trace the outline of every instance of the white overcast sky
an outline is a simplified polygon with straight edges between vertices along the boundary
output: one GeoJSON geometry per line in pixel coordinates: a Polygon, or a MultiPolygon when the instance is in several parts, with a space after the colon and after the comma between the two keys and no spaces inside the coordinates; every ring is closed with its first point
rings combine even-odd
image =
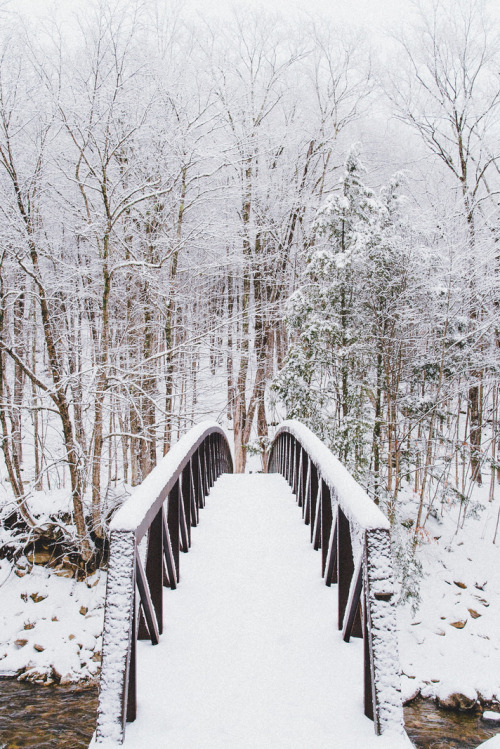
{"type": "MultiPolygon", "coordinates": [[[[268,0],[264,3],[260,0],[185,0],[179,4],[204,13],[222,13],[232,6],[239,8],[262,8],[268,11],[278,11],[284,15],[298,15],[302,12],[315,14],[319,13],[333,20],[356,24],[361,23],[377,30],[393,23],[397,24],[409,17],[411,10],[411,0],[268,0]]],[[[55,4],[61,10],[70,12],[89,4],[89,0],[31,0],[0,0],[0,5],[14,11],[18,10],[27,11],[33,16],[46,15],[55,4]]]]}

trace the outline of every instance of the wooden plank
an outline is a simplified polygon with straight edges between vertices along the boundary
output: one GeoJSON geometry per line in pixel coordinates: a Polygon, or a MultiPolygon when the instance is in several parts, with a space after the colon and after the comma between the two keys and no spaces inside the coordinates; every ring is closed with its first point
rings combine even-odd
{"type": "Polygon", "coordinates": [[[356,568],[351,585],[342,636],[345,642],[349,642],[351,636],[362,636],[362,630],[360,626],[358,635],[355,634],[356,630],[355,625],[357,618],[360,617],[360,605],[363,582],[363,555],[361,555],[356,568]]]}
{"type": "Polygon", "coordinates": [[[195,470],[196,483],[197,491],[196,490],[197,504],[199,509],[203,509],[205,507],[204,486],[203,478],[202,473],[202,457],[200,449],[196,455],[195,470]]]}
{"type": "Polygon", "coordinates": [[[144,569],[139,554],[136,554],[136,580],[144,615],[152,644],[155,645],[159,643],[159,634],[157,621],[151,596],[144,569]]]}
{"type": "Polygon", "coordinates": [[[162,634],[163,628],[163,507],[161,507],[150,527],[145,571],[157,622],[159,634],[162,634]]]}
{"type": "Polygon", "coordinates": [[[317,468],[310,459],[309,476],[309,505],[310,523],[311,527],[310,532],[310,540],[313,541],[315,521],[318,502],[320,499],[320,494],[317,468]]]}
{"type": "MultiPolygon", "coordinates": [[[[321,507],[321,535],[322,557],[322,569],[323,575],[326,565],[326,561],[328,550],[328,542],[330,535],[333,519],[333,512],[332,508],[334,495],[331,489],[323,481],[321,507]]],[[[337,578],[333,581],[336,582],[337,578]]]]}
{"type": "Polygon", "coordinates": [[[312,541],[314,550],[318,550],[321,548],[322,530],[322,512],[323,492],[320,493],[318,492],[315,505],[316,505],[316,509],[313,526],[312,537],[312,541]]]}
{"type": "Polygon", "coordinates": [[[176,576],[177,584],[180,580],[180,561],[179,514],[179,507],[180,503],[179,492],[179,486],[177,482],[172,489],[168,497],[167,510],[167,516],[168,534],[170,539],[174,562],[176,570],[176,576]]]}
{"type": "MultiPolygon", "coordinates": [[[[188,530],[187,521],[185,513],[185,502],[182,493],[180,493],[179,500],[179,517],[180,539],[180,549],[183,553],[187,553],[189,550],[189,537],[188,530]]],[[[182,492],[182,474],[179,480],[180,487],[179,488],[179,492],[182,492]]]]}
{"type": "Polygon", "coordinates": [[[192,522],[191,517],[191,484],[190,467],[188,463],[185,467],[181,475],[182,494],[184,515],[186,526],[188,547],[191,547],[191,526],[192,522]]]}
{"type": "Polygon", "coordinates": [[[351,582],[354,570],[349,522],[339,505],[338,507],[337,528],[338,550],[337,554],[338,574],[338,629],[342,631],[344,616],[349,596],[351,582]]]}
{"type": "Polygon", "coordinates": [[[311,461],[306,451],[302,451],[304,456],[302,472],[303,480],[303,517],[306,525],[309,525],[311,520],[310,515],[310,479],[311,461]]]}
{"type": "Polygon", "coordinates": [[[198,525],[199,521],[199,509],[197,501],[196,489],[194,475],[192,459],[189,464],[190,487],[191,509],[191,524],[194,528],[198,525]]]}
{"type": "Polygon", "coordinates": [[[175,589],[177,586],[177,574],[175,564],[166,517],[164,509],[162,507],[163,537],[163,551],[166,568],[168,584],[171,589],[175,589]]]}
{"type": "Polygon", "coordinates": [[[331,527],[330,536],[328,544],[328,553],[326,559],[324,574],[325,583],[329,588],[332,583],[336,583],[338,578],[337,571],[337,513],[331,527]]]}

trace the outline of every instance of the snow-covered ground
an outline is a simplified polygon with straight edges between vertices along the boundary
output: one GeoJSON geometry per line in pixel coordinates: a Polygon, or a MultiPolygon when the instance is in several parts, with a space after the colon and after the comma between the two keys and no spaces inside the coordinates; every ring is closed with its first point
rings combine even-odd
{"type": "Polygon", "coordinates": [[[0,624],[0,676],[18,675],[22,679],[27,679],[36,683],[50,684],[54,682],[70,683],[95,681],[100,667],[101,642],[105,588],[105,574],[98,572],[83,582],[61,576],[54,571],[38,565],[21,578],[14,574],[9,563],[2,559],[0,563],[0,593],[1,597],[0,624]]]}
{"type": "Polygon", "coordinates": [[[443,703],[458,707],[468,707],[477,700],[500,702],[500,561],[500,546],[492,544],[500,500],[488,503],[488,486],[475,491],[474,499],[484,507],[477,518],[468,518],[463,529],[457,529],[458,506],[429,518],[426,524],[427,535],[418,552],[424,571],[420,589],[421,603],[417,612],[413,615],[409,605],[399,609],[401,663],[403,674],[402,684],[405,697],[411,697],[418,689],[424,697],[437,697],[443,703]],[[448,698],[454,694],[461,694],[460,704],[448,698]]]}

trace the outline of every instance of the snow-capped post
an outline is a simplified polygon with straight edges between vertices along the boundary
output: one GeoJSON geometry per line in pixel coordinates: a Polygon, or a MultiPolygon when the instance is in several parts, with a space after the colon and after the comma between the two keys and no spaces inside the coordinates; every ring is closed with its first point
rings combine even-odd
{"type": "Polygon", "coordinates": [[[180,551],[188,552],[191,542],[191,527],[197,525],[199,509],[204,507],[204,499],[222,471],[232,472],[232,458],[228,440],[222,428],[214,422],[203,422],[181,438],[118,511],[110,526],[110,552],[105,610],[102,662],[96,736],[96,744],[119,745],[124,742],[126,721],[134,721],[137,712],[136,691],[136,638],[150,639],[153,645],[159,643],[163,620],[163,586],[175,588],[179,579],[180,551]],[[148,539],[145,565],[138,551],[139,543],[147,534],[148,539]]]}
{"type": "Polygon", "coordinates": [[[364,694],[365,714],[374,721],[375,734],[404,731],[393,579],[389,521],[347,470],[321,441],[306,427],[298,421],[284,421],[278,429],[269,452],[269,471],[277,471],[285,477],[296,495],[297,503],[301,506],[305,522],[311,524],[311,540],[315,549],[322,551],[322,572],[327,586],[338,581],[338,627],[347,643],[352,636],[364,638],[364,694]]]}

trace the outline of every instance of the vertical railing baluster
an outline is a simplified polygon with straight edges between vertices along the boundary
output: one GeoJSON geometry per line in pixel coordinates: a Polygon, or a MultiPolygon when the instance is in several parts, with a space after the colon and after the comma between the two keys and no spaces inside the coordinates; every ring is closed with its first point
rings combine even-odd
{"type": "Polygon", "coordinates": [[[301,483],[302,487],[301,491],[302,495],[302,515],[307,525],[310,521],[310,511],[308,491],[309,491],[309,473],[310,469],[309,462],[310,464],[309,457],[306,451],[302,448],[301,450],[302,458],[301,483]]]}
{"type": "Polygon", "coordinates": [[[156,617],[159,634],[161,634],[163,629],[163,508],[161,508],[150,525],[148,544],[145,573],[156,617]]]}
{"type": "Polygon", "coordinates": [[[209,492],[212,487],[214,483],[213,470],[213,442],[212,437],[210,434],[207,440],[208,468],[208,472],[209,492]]]}
{"type": "Polygon", "coordinates": [[[197,499],[199,508],[202,509],[205,507],[205,493],[203,474],[204,466],[204,462],[202,446],[200,445],[197,452],[197,459],[196,463],[197,467],[197,499]]]}
{"type": "Polygon", "coordinates": [[[183,481],[183,471],[179,477],[178,482],[179,500],[178,504],[179,510],[179,519],[180,541],[180,550],[184,553],[188,552],[190,543],[189,542],[188,525],[185,510],[185,502],[183,490],[184,490],[183,481]]]}
{"type": "MultiPolygon", "coordinates": [[[[337,559],[338,569],[338,628],[342,631],[345,612],[349,596],[350,588],[354,572],[354,567],[350,529],[349,521],[338,505],[337,533],[338,545],[338,555],[337,559]]],[[[362,637],[360,616],[358,612],[352,631],[352,636],[357,637],[362,637]]]]}
{"type": "Polygon", "coordinates": [[[190,462],[185,467],[181,474],[183,507],[187,534],[187,544],[189,548],[191,545],[191,524],[192,526],[191,517],[191,483],[190,462]]]}
{"type": "Polygon", "coordinates": [[[319,483],[318,470],[312,461],[310,461],[309,495],[309,512],[311,529],[310,527],[310,539],[313,543],[317,508],[318,504],[318,497],[320,485],[319,483]]]}
{"type": "Polygon", "coordinates": [[[298,465],[296,479],[296,488],[295,490],[298,506],[301,507],[303,506],[303,495],[302,476],[303,454],[303,450],[299,445],[298,450],[298,465]]]}
{"type": "Polygon", "coordinates": [[[298,441],[293,437],[293,449],[292,453],[293,467],[292,488],[297,498],[298,474],[298,441]]]}
{"type": "Polygon", "coordinates": [[[196,487],[194,474],[193,467],[193,457],[189,463],[189,473],[190,489],[191,511],[191,523],[192,527],[197,527],[199,520],[199,511],[197,499],[196,487]]]}
{"type": "Polygon", "coordinates": [[[207,441],[205,440],[200,447],[201,448],[202,462],[202,470],[204,506],[209,492],[208,469],[207,441]]]}
{"type": "Polygon", "coordinates": [[[175,565],[177,582],[180,582],[180,571],[179,567],[180,551],[179,516],[179,507],[180,503],[179,490],[179,485],[177,481],[169,494],[167,506],[167,522],[172,550],[175,565]]]}
{"type": "Polygon", "coordinates": [[[325,571],[332,525],[333,520],[332,499],[332,490],[325,484],[322,489],[321,502],[321,507],[316,511],[321,512],[321,537],[322,559],[322,574],[324,575],[325,571]]]}

